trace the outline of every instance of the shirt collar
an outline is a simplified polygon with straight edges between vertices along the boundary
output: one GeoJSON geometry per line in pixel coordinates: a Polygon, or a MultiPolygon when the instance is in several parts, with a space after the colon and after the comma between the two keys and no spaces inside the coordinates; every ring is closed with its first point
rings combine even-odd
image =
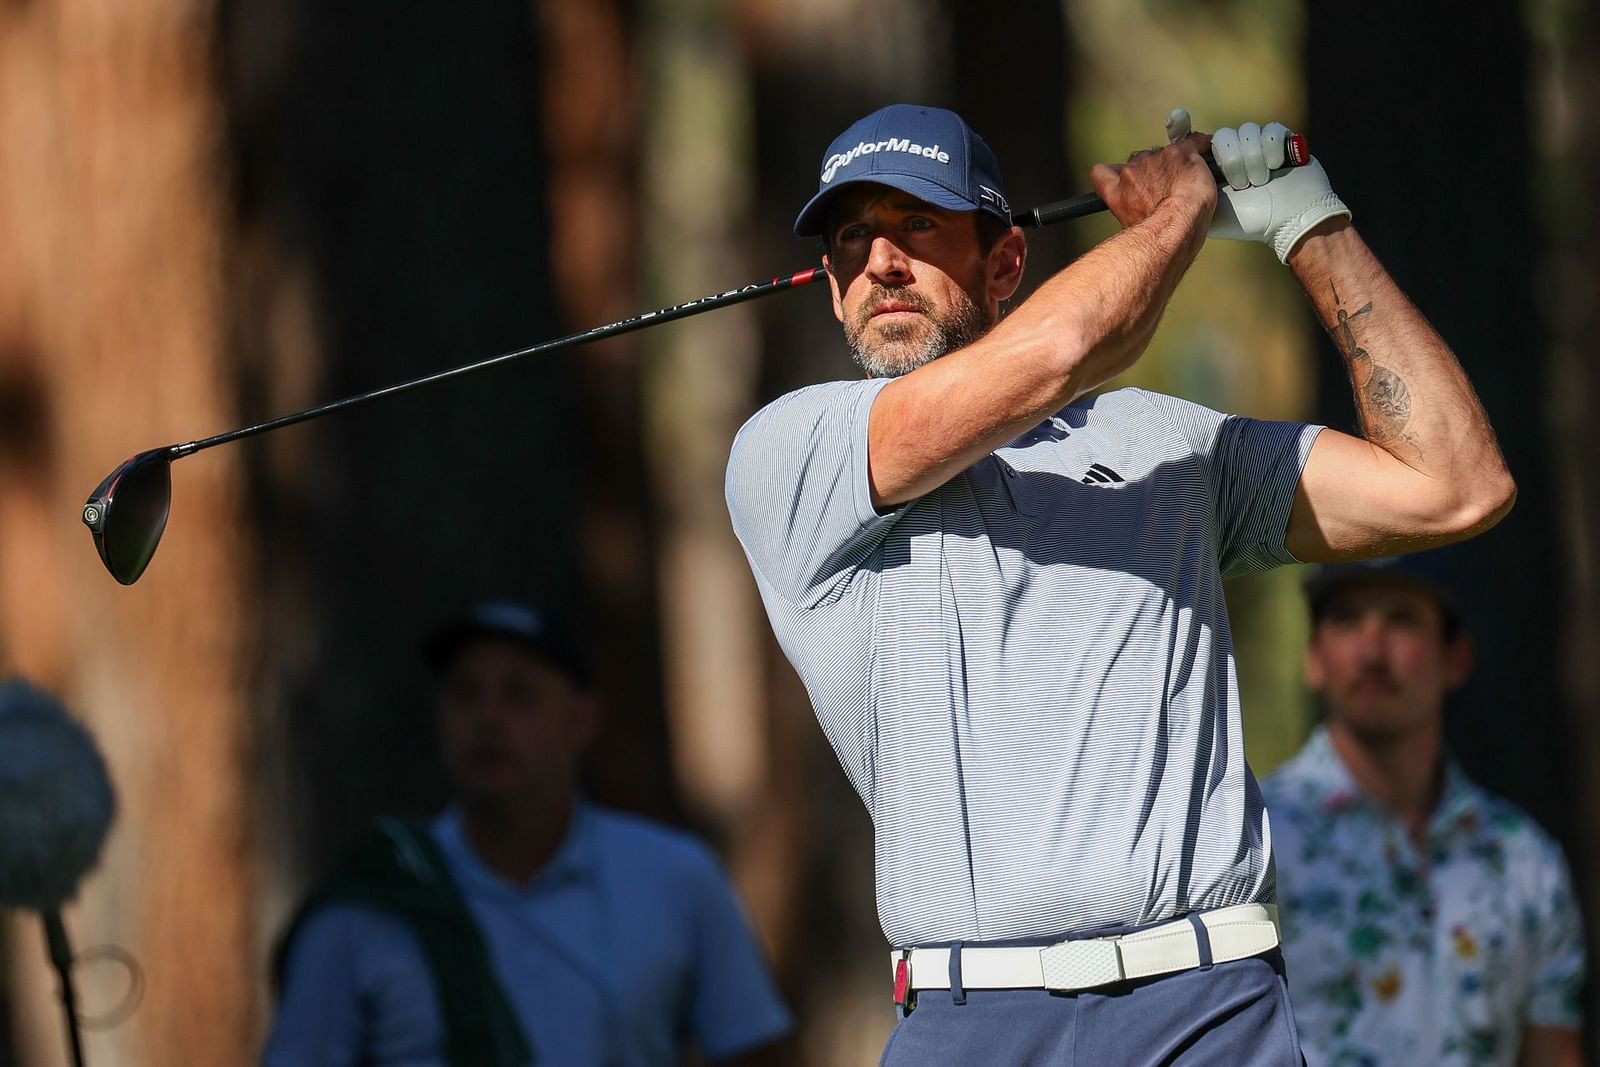
{"type": "Polygon", "coordinates": [[[1430,822],[1429,834],[1443,834],[1457,828],[1470,829],[1477,823],[1482,799],[1481,791],[1467,776],[1450,754],[1446,751],[1443,781],[1439,803],[1430,822]]]}
{"type": "MultiPolygon", "coordinates": [[[[1365,806],[1376,812],[1379,808],[1363,791],[1333,747],[1325,726],[1318,724],[1303,748],[1304,761],[1299,765],[1303,780],[1315,787],[1320,807],[1333,815],[1357,806],[1365,806]]],[[[1447,833],[1458,826],[1470,826],[1475,821],[1480,803],[1479,791],[1447,749],[1444,753],[1443,779],[1439,801],[1429,821],[1429,835],[1447,833]]]]}
{"type": "Polygon", "coordinates": [[[1313,788],[1320,808],[1331,813],[1339,813],[1354,806],[1370,803],[1334,749],[1325,726],[1318,724],[1303,747],[1301,755],[1297,760],[1297,769],[1303,781],[1313,788]]]}
{"type": "Polygon", "coordinates": [[[550,860],[528,884],[518,886],[488,868],[472,848],[465,833],[459,808],[452,803],[434,821],[436,836],[456,876],[464,884],[499,892],[509,892],[521,895],[537,893],[590,875],[595,866],[594,817],[587,802],[580,798],[574,802],[572,816],[562,843],[550,860]]]}

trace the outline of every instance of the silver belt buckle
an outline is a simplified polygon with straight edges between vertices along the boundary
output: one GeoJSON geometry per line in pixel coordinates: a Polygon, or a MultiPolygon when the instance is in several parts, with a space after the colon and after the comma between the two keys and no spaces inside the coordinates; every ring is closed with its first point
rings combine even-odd
{"type": "Polygon", "coordinates": [[[1111,939],[1061,941],[1039,951],[1044,987],[1057,991],[1072,991],[1092,988],[1120,981],[1125,977],[1118,943],[1111,939]]]}

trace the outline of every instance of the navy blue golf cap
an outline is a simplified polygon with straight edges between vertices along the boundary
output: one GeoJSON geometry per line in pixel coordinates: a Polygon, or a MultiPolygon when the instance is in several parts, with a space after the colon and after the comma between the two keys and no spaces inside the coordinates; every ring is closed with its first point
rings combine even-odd
{"type": "Polygon", "coordinates": [[[1408,586],[1432,594],[1450,618],[1459,614],[1455,593],[1454,554],[1445,548],[1423,552],[1344,563],[1322,565],[1304,582],[1312,618],[1319,617],[1337,591],[1361,585],[1379,584],[1408,586]]]}
{"type": "Polygon", "coordinates": [[[512,599],[493,599],[477,603],[462,616],[445,624],[428,637],[423,646],[424,659],[436,670],[445,671],[462,647],[473,641],[488,638],[501,638],[521,644],[582,686],[588,687],[590,678],[584,659],[571,635],[553,614],[524,601],[512,599]]]}
{"type": "Polygon", "coordinates": [[[954,112],[933,107],[899,104],[885,107],[856,122],[832,142],[823,157],[818,191],[799,213],[793,228],[797,237],[814,237],[822,234],[829,199],[842,188],[857,182],[872,182],[896,188],[936,206],[953,211],[984,210],[1010,225],[1011,218],[997,159],[985,142],[954,112]]]}

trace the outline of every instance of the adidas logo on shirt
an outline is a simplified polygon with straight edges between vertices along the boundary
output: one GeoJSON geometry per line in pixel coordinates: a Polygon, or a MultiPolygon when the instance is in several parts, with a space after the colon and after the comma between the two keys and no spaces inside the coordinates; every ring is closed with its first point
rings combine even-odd
{"type": "Polygon", "coordinates": [[[1126,480],[1113,470],[1099,463],[1091,464],[1087,472],[1080,480],[1084,484],[1110,484],[1121,483],[1126,480]]]}

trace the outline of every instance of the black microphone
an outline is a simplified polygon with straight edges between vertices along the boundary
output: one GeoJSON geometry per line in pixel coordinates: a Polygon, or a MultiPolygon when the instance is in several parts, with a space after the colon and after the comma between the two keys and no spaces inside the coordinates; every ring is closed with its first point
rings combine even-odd
{"type": "Polygon", "coordinates": [[[61,984],[62,1005],[74,1064],[81,1067],[84,1062],[76,1015],[76,998],[72,980],[72,953],[59,909],[75,895],[82,878],[94,867],[115,813],[115,796],[100,753],[88,731],[52,696],[22,680],[0,682],[0,905],[39,911],[45,928],[46,947],[61,984]]]}

